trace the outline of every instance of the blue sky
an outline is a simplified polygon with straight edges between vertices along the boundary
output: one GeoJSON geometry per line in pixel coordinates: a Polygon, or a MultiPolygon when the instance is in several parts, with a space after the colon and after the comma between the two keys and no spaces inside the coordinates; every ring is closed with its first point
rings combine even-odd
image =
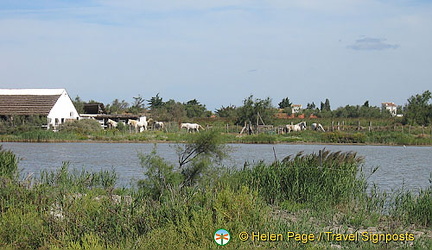
{"type": "Polygon", "coordinates": [[[138,95],[148,99],[159,93],[164,100],[173,99],[184,102],[195,98],[212,110],[229,104],[240,106],[243,99],[251,95],[257,98],[271,97],[275,106],[286,96],[295,104],[319,103],[328,98],[333,109],[347,105],[362,105],[367,99],[372,106],[391,101],[402,106],[410,96],[432,88],[432,1],[378,0],[255,0],[228,0],[209,1],[197,0],[137,1],[95,1],[10,1],[0,1],[0,88],[66,88],[72,97],[79,96],[84,100],[94,100],[109,103],[116,98],[130,102],[138,95]]]}

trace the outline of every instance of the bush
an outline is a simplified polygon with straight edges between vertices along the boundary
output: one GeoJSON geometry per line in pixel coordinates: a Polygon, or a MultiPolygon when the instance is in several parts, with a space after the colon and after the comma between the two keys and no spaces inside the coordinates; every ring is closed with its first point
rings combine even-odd
{"type": "Polygon", "coordinates": [[[5,243],[9,246],[18,249],[35,249],[43,246],[45,237],[47,232],[44,227],[44,221],[37,211],[35,206],[32,206],[32,209],[26,204],[27,209],[10,207],[6,212],[0,214],[0,247],[2,247],[2,243],[5,243]]]}
{"type": "Polygon", "coordinates": [[[365,143],[366,141],[366,135],[362,133],[358,132],[359,133],[349,133],[337,131],[338,132],[330,132],[323,134],[325,141],[327,141],[333,143],[365,143]]]}
{"type": "Polygon", "coordinates": [[[83,134],[89,134],[89,133],[101,131],[102,128],[99,122],[95,120],[91,119],[86,119],[82,120],[76,120],[69,122],[67,122],[61,125],[60,130],[63,132],[73,132],[83,134]]]}

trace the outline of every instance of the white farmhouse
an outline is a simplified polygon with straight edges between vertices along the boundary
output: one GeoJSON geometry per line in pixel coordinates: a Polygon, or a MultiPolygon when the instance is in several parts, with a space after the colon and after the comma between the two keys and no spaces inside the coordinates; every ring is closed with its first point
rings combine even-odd
{"type": "Polygon", "coordinates": [[[69,120],[78,120],[79,115],[73,103],[65,89],[0,89],[0,117],[26,116],[35,115],[47,117],[47,128],[57,129],[57,126],[69,120]]]}
{"type": "Polygon", "coordinates": [[[391,113],[392,116],[396,116],[397,114],[397,105],[395,103],[391,102],[383,102],[382,105],[382,111],[387,110],[391,113]]]}
{"type": "Polygon", "coordinates": [[[302,105],[298,104],[293,104],[291,105],[292,111],[293,114],[299,113],[302,109],[302,105]]]}

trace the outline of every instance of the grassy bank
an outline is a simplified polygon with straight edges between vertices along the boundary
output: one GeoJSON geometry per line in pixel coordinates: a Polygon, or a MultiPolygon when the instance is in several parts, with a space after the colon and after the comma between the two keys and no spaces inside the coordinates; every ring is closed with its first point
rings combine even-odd
{"type": "Polygon", "coordinates": [[[135,249],[171,249],[220,248],[213,239],[216,230],[223,228],[232,233],[228,248],[291,248],[296,247],[323,248],[340,246],[350,248],[398,248],[412,247],[429,250],[432,246],[432,186],[418,194],[405,191],[397,192],[393,195],[387,195],[368,186],[361,170],[362,159],[352,152],[337,152],[321,151],[314,154],[301,154],[268,164],[262,162],[237,170],[218,167],[218,162],[224,155],[224,138],[217,133],[207,132],[189,140],[187,144],[178,149],[182,162],[177,165],[170,164],[154,150],[151,154],[139,155],[146,178],[130,188],[115,188],[116,176],[114,172],[92,172],[70,169],[66,163],[56,171],[43,173],[36,179],[18,177],[18,161],[13,152],[0,150],[0,248],[97,249],[108,248],[135,249]]]}
{"type": "MultiPolygon", "coordinates": [[[[321,132],[306,130],[307,131],[294,132],[287,134],[277,134],[273,132],[263,132],[258,134],[246,135],[241,135],[237,133],[231,133],[219,132],[223,138],[225,143],[258,143],[262,144],[277,143],[338,143],[342,144],[346,143],[365,144],[402,145],[432,145],[432,137],[428,134],[421,134],[409,133],[406,131],[361,131],[347,131],[321,132]]],[[[146,131],[142,133],[132,133],[125,131],[110,130],[93,132],[77,132],[71,131],[61,132],[57,132],[42,130],[35,130],[33,131],[21,132],[10,134],[0,134],[0,142],[59,142],[82,141],[126,142],[184,142],[195,135],[181,131],[173,132],[151,131],[146,131]]],[[[219,129],[214,128],[210,131],[219,131],[219,129]]]]}

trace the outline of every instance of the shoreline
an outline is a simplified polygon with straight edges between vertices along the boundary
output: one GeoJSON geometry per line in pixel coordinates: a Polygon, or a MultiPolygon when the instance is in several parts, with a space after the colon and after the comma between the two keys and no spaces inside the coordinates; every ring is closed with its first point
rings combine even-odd
{"type": "MultiPolygon", "coordinates": [[[[112,140],[44,140],[40,141],[34,140],[11,140],[5,141],[1,140],[0,144],[5,143],[48,143],[90,143],[112,143],[131,144],[135,143],[138,144],[169,144],[182,143],[186,143],[186,141],[177,141],[155,140],[147,140],[143,141],[129,140],[120,140],[116,141],[112,140]]],[[[239,142],[231,141],[224,144],[249,144],[272,145],[328,145],[351,146],[377,146],[400,147],[432,147],[432,144],[419,144],[421,145],[413,144],[399,145],[395,144],[375,143],[342,143],[320,142],[302,142],[298,141],[294,142],[274,142],[270,143],[262,142],[239,142]]]]}

